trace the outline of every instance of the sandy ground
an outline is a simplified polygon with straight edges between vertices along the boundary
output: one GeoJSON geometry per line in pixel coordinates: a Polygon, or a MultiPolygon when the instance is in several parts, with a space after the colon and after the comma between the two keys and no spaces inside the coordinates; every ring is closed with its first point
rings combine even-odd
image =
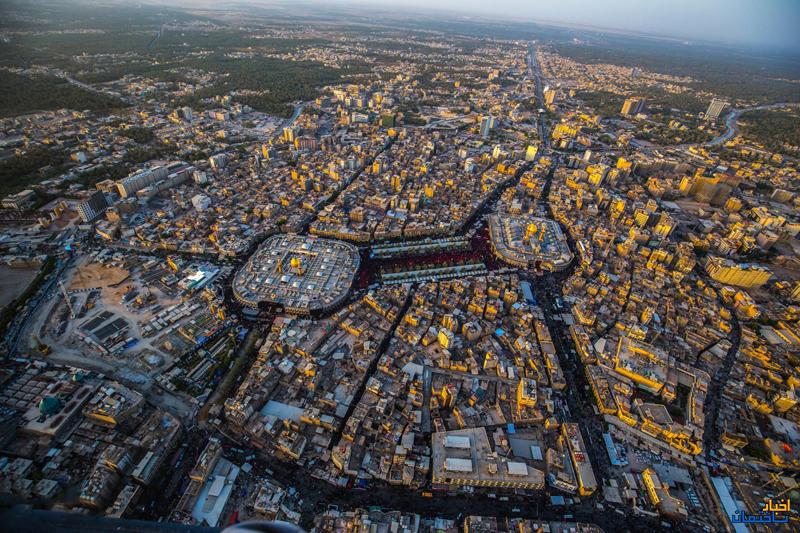
{"type": "Polygon", "coordinates": [[[32,280],[36,277],[38,270],[34,268],[13,268],[3,265],[0,268],[0,308],[3,308],[20,295],[28,286],[32,280]]]}
{"type": "Polygon", "coordinates": [[[69,286],[69,290],[74,290],[103,287],[104,288],[120,282],[129,275],[128,271],[123,269],[114,267],[108,268],[98,263],[89,263],[79,267],[78,272],[73,277],[69,286]]]}
{"type": "Polygon", "coordinates": [[[71,215],[75,213],[71,211],[66,211],[69,214],[63,215],[54,221],[50,227],[50,229],[59,230],[59,231],[64,229],[71,225],[71,224],[75,219],[75,217],[71,215]]]}

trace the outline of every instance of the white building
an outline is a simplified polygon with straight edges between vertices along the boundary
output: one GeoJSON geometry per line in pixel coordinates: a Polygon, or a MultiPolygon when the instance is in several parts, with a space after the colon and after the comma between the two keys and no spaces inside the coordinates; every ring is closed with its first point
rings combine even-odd
{"type": "Polygon", "coordinates": [[[198,194],[191,198],[191,202],[195,209],[199,211],[204,211],[210,207],[211,201],[209,197],[203,194],[198,194]]]}

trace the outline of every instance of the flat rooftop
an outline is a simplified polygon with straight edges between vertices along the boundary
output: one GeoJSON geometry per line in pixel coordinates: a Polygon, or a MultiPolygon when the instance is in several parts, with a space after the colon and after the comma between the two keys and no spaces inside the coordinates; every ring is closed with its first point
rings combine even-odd
{"type": "Polygon", "coordinates": [[[667,380],[669,359],[666,353],[662,350],[653,346],[638,342],[627,337],[621,337],[618,344],[615,369],[618,371],[622,370],[650,381],[663,385],[667,380]]]}
{"type": "Polygon", "coordinates": [[[578,424],[574,423],[566,423],[562,425],[562,431],[567,443],[572,461],[580,486],[589,493],[593,492],[597,487],[597,483],[578,424]]]}
{"type": "Polygon", "coordinates": [[[265,241],[236,274],[233,281],[233,289],[236,299],[244,305],[254,308],[267,304],[281,306],[288,312],[310,312],[328,309],[340,302],[347,296],[360,262],[360,256],[356,247],[345,242],[315,237],[285,234],[272,236],[265,241]]]}
{"type": "Polygon", "coordinates": [[[480,427],[444,432],[440,432],[432,434],[433,466],[433,480],[458,479],[461,484],[508,487],[534,486],[541,487],[544,483],[544,473],[525,462],[524,458],[499,456],[492,448],[485,428],[480,427]]]}

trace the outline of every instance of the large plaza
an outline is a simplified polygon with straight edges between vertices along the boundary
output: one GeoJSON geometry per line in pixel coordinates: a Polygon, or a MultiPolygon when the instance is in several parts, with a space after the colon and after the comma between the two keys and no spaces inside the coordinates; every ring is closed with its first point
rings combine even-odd
{"type": "Polygon", "coordinates": [[[357,247],[343,242],[313,237],[284,234],[268,238],[235,276],[233,282],[234,297],[242,304],[252,308],[272,305],[281,308],[286,312],[303,315],[322,312],[334,307],[346,298],[360,261],[357,247]]]}
{"type": "Polygon", "coordinates": [[[558,223],[544,218],[529,216],[491,215],[489,219],[489,228],[492,247],[495,254],[502,260],[512,265],[525,268],[534,267],[557,271],[566,267],[572,261],[573,256],[569,249],[566,239],[558,223]]]}

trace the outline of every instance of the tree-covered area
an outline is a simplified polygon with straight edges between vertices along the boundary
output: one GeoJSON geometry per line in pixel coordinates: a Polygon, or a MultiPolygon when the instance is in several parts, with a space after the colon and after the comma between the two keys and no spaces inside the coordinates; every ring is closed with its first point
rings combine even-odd
{"type": "Polygon", "coordinates": [[[651,89],[647,94],[647,107],[651,108],[670,109],[678,109],[696,115],[707,109],[708,103],[699,99],[693,92],[675,93],[653,90],[651,89]]]}
{"type": "MultiPolygon", "coordinates": [[[[47,63],[76,72],[75,77],[87,83],[100,83],[115,80],[127,75],[140,75],[163,81],[187,81],[180,69],[190,68],[218,74],[218,81],[174,103],[202,110],[211,106],[202,104],[202,99],[239,90],[257,91],[261,93],[238,95],[236,100],[257,110],[281,116],[289,116],[292,111],[290,102],[313,99],[321,86],[342,81],[342,77],[366,72],[365,66],[350,66],[344,69],[335,69],[313,62],[295,62],[263,57],[232,58],[223,53],[227,46],[253,44],[243,38],[243,32],[186,32],[173,37],[168,31],[148,50],[148,38],[140,34],[125,34],[114,36],[106,34],[77,34],[36,37],[36,49],[18,43],[0,44],[0,64],[18,64],[19,57],[26,57],[23,63],[42,62],[42,49],[53,50],[47,63]],[[93,68],[73,63],[72,57],[84,53],[96,53],[102,50],[106,52],[139,51],[142,55],[130,61],[93,68]],[[203,57],[187,58],[186,51],[218,48],[219,52],[203,57]],[[171,41],[180,37],[187,40],[179,45],[171,41]]],[[[37,80],[33,86],[23,83],[27,78],[9,76],[0,81],[0,87],[13,96],[4,99],[1,109],[5,114],[28,111],[61,108],[104,110],[120,106],[121,101],[81,89],[57,78],[45,78],[50,84],[37,80]]],[[[265,44],[271,49],[288,49],[292,40],[272,40],[265,44]]]]}
{"type": "Polygon", "coordinates": [[[0,116],[11,116],[39,111],[52,110],[64,108],[76,110],[109,111],[116,108],[124,107],[124,103],[116,98],[86,90],[76,86],[60,78],[49,76],[26,76],[4,71],[0,77],[0,116]]]}
{"type": "MultiPolygon", "coordinates": [[[[0,197],[16,192],[36,184],[47,178],[61,174],[75,164],[70,161],[68,153],[64,149],[53,147],[35,146],[23,154],[12,157],[0,162],[0,197]]],[[[118,180],[129,174],[134,166],[155,159],[173,157],[177,152],[177,146],[168,143],[152,142],[129,148],[122,161],[112,165],[99,165],[76,176],[72,182],[88,187],[107,179],[118,180]]],[[[193,154],[190,160],[208,157],[206,153],[193,154]]]]}
{"type": "Polygon", "coordinates": [[[131,139],[140,144],[145,144],[153,141],[154,135],[151,129],[140,126],[131,126],[120,129],[119,133],[124,136],[131,139]]]}
{"type": "MultiPolygon", "coordinates": [[[[137,56],[124,62],[92,67],[77,74],[80,79],[88,83],[100,83],[116,80],[128,75],[149,77],[161,81],[188,81],[187,77],[181,73],[181,69],[188,67],[197,67],[202,69],[202,60],[188,57],[190,52],[212,52],[217,55],[223,55],[228,52],[257,46],[260,51],[267,53],[284,52],[297,47],[324,43],[326,41],[305,39],[252,39],[243,31],[238,30],[194,31],[179,31],[166,30],[156,39],[150,35],[143,39],[141,34],[134,33],[125,37],[127,51],[137,52],[137,56]]],[[[83,53],[98,53],[103,47],[105,37],[88,42],[78,39],[74,45],[83,53]]]]}
{"type": "Polygon", "coordinates": [[[585,91],[579,92],[577,96],[582,100],[587,107],[591,109],[597,114],[604,118],[614,117],[620,115],[621,109],[626,97],[611,92],[599,90],[601,91],[585,91]]]}
{"type": "MultiPolygon", "coordinates": [[[[687,93],[677,94],[664,91],[652,91],[645,97],[646,103],[645,109],[666,111],[672,109],[678,109],[695,115],[705,110],[707,104],[699,100],[692,94],[687,93]]],[[[605,118],[620,116],[622,107],[625,100],[625,96],[607,91],[601,90],[597,91],[580,91],[578,97],[589,107],[594,109],[596,113],[605,118]]]]}
{"type": "Polygon", "coordinates": [[[782,109],[758,110],[745,113],[740,116],[739,120],[742,125],[741,132],[745,139],[763,145],[768,151],[797,156],[800,145],[800,113],[797,108],[792,109],[782,109]]]}
{"type": "Polygon", "coordinates": [[[65,167],[69,160],[66,152],[59,148],[33,147],[25,153],[0,161],[0,197],[12,193],[17,192],[31,185],[39,182],[50,174],[54,174],[65,167]],[[40,172],[44,168],[48,168],[50,172],[40,172]]]}
{"type": "MultiPolygon", "coordinates": [[[[11,0],[8,7],[10,25],[0,21],[0,28],[31,29],[25,21],[35,18],[40,22],[35,32],[14,34],[0,44],[0,65],[13,66],[46,65],[67,70],[76,78],[87,83],[105,83],[129,75],[149,77],[161,81],[191,81],[186,69],[196,69],[217,75],[217,82],[178,102],[202,109],[201,99],[238,90],[255,91],[236,97],[237,101],[261,111],[286,116],[292,112],[289,105],[292,101],[312,99],[321,85],[341,81],[341,76],[367,72],[365,65],[333,69],[316,63],[284,61],[257,55],[293,51],[299,46],[325,45],[328,41],[318,38],[254,38],[250,31],[243,28],[192,28],[172,29],[167,25],[206,19],[176,9],[148,6],[89,7],[79,2],[32,4],[11,0]],[[56,25],[59,32],[40,31],[56,25]],[[108,54],[116,54],[113,61],[102,59],[108,54]],[[231,57],[231,52],[242,51],[242,57],[231,57]]],[[[19,90],[16,80],[7,80],[7,84],[19,90]]],[[[90,109],[103,104],[90,102],[84,107],[90,109]]]]}
{"type": "Polygon", "coordinates": [[[160,63],[153,63],[149,60],[137,60],[106,66],[96,69],[80,71],[76,74],[75,78],[87,84],[104,83],[120,79],[125,76],[141,76],[164,82],[183,82],[188,81],[184,75],[160,63]]]}
{"type": "Polygon", "coordinates": [[[160,141],[159,142],[141,146],[134,146],[129,148],[122,162],[132,165],[135,165],[149,161],[153,159],[160,159],[174,155],[177,150],[177,146],[160,141]]]}
{"type": "Polygon", "coordinates": [[[765,103],[800,101],[800,94],[795,83],[788,81],[800,77],[800,66],[793,57],[757,56],[730,49],[715,48],[711,46],[689,46],[681,44],[658,42],[630,37],[608,37],[593,44],[562,42],[554,44],[555,52],[580,62],[590,64],[606,63],[632,67],[638,67],[655,72],[690,77],[697,81],[690,85],[696,89],[708,91],[723,97],[765,103]]]}
{"type": "Polygon", "coordinates": [[[102,28],[111,31],[126,31],[155,28],[164,23],[187,22],[193,20],[209,20],[204,17],[180,9],[161,6],[150,6],[134,3],[127,4],[119,3],[105,5],[71,0],[35,1],[27,0],[3,0],[4,17],[0,18],[0,29],[13,29],[18,31],[73,30],[102,28]]]}
{"type": "Polygon", "coordinates": [[[81,173],[74,181],[87,188],[93,187],[98,183],[107,179],[118,180],[129,174],[130,170],[128,166],[124,163],[117,163],[113,165],[98,165],[88,171],[81,173]]]}
{"type": "Polygon", "coordinates": [[[0,18],[0,30],[6,30],[10,32],[0,44],[0,65],[26,67],[34,63],[58,67],[76,72],[85,66],[74,58],[83,54],[107,54],[146,51],[151,44],[161,25],[208,19],[172,8],[137,5],[128,6],[120,4],[105,6],[69,0],[49,2],[22,0],[2,0],[2,11],[4,16],[0,18]]]}
{"type": "Polygon", "coordinates": [[[292,112],[291,101],[314,99],[318,94],[318,90],[321,86],[341,82],[341,76],[357,73],[353,70],[337,70],[317,63],[307,62],[291,62],[263,57],[243,58],[232,58],[221,55],[217,55],[187,62],[189,66],[220,74],[219,80],[213,85],[200,89],[190,96],[181,98],[175,105],[188,105],[202,110],[201,99],[243,90],[259,91],[259,94],[241,94],[234,97],[236,101],[250,106],[259,111],[280,116],[289,117],[292,112]]]}
{"type": "Polygon", "coordinates": [[[661,146],[666,146],[684,144],[699,144],[708,142],[713,139],[713,135],[707,131],[691,128],[684,131],[676,129],[672,129],[664,125],[659,125],[637,133],[636,137],[661,146]]]}

